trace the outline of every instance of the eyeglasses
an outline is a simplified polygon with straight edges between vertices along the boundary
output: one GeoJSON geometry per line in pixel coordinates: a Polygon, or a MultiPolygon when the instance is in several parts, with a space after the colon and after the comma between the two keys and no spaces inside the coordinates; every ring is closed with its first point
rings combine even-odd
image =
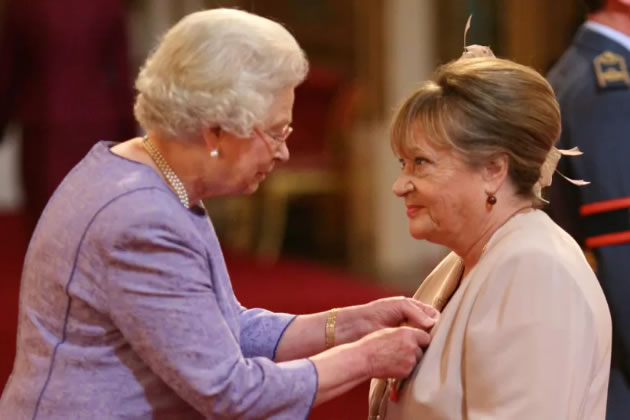
{"type": "Polygon", "coordinates": [[[253,130],[257,133],[262,137],[271,139],[273,144],[278,147],[284,144],[293,131],[292,126],[288,124],[284,127],[280,133],[273,133],[263,130],[256,128],[253,130]]]}

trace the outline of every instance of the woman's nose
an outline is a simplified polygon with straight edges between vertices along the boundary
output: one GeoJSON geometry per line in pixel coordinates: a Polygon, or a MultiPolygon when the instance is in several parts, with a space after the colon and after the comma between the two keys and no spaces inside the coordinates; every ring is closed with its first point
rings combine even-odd
{"type": "Polygon", "coordinates": [[[406,176],[403,175],[398,177],[398,179],[393,183],[392,190],[395,195],[399,197],[404,197],[408,193],[413,190],[413,185],[410,179],[406,176]]]}
{"type": "Polygon", "coordinates": [[[287,145],[285,141],[279,148],[278,148],[275,154],[275,158],[281,161],[281,162],[285,162],[289,160],[290,156],[290,153],[287,145]]]}

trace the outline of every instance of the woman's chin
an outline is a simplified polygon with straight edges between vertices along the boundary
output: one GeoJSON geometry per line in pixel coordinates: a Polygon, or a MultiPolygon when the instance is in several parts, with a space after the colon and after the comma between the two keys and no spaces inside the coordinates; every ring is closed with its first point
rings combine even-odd
{"type": "Polygon", "coordinates": [[[418,240],[426,240],[427,238],[425,234],[424,233],[420,233],[412,231],[410,231],[411,236],[415,239],[418,240]]]}
{"type": "Polygon", "coordinates": [[[254,193],[258,190],[260,184],[257,182],[253,182],[253,183],[246,185],[243,189],[241,194],[246,195],[250,195],[254,193]]]}
{"type": "Polygon", "coordinates": [[[412,221],[409,226],[409,232],[410,236],[417,240],[429,240],[430,233],[429,229],[426,228],[426,226],[418,226],[417,222],[415,225],[412,221]]]}
{"type": "Polygon", "coordinates": [[[247,184],[241,183],[241,184],[230,189],[225,195],[231,196],[235,196],[250,195],[257,191],[259,187],[259,183],[251,183],[247,184]]]}
{"type": "Polygon", "coordinates": [[[258,189],[260,185],[261,182],[263,182],[266,176],[262,173],[257,173],[255,177],[246,185],[244,187],[241,194],[247,195],[255,193],[258,189]]]}

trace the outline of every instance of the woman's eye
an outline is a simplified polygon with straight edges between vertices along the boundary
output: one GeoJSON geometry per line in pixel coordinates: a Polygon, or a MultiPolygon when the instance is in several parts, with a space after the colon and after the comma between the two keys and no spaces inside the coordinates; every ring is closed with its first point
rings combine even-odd
{"type": "Polygon", "coordinates": [[[419,166],[426,162],[426,159],[421,157],[416,157],[414,161],[415,165],[419,166]]]}
{"type": "Polygon", "coordinates": [[[405,163],[403,159],[399,159],[399,164],[401,169],[404,169],[405,167],[405,163]]]}

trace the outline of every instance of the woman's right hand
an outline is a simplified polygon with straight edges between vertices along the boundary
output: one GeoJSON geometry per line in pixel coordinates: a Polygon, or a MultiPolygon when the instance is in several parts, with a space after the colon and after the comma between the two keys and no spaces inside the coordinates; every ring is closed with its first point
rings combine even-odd
{"type": "Polygon", "coordinates": [[[365,357],[367,369],[370,377],[377,378],[399,378],[408,376],[422,357],[424,348],[429,345],[431,338],[430,334],[423,330],[411,327],[404,327],[388,328],[376,331],[364,337],[356,343],[365,357]]]}
{"type": "Polygon", "coordinates": [[[349,390],[360,383],[371,378],[402,378],[409,375],[423,355],[423,350],[429,343],[431,339],[430,335],[424,330],[406,326],[382,329],[369,334],[354,342],[334,347],[310,358],[318,373],[318,390],[315,402],[316,405],[335,397],[349,390]]]}

